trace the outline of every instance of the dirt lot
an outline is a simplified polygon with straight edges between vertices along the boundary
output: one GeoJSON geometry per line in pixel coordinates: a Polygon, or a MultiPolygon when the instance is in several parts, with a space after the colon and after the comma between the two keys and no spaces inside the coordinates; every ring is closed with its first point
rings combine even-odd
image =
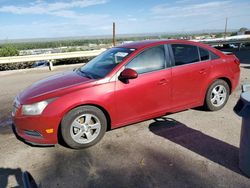
{"type": "MultiPolygon", "coordinates": [[[[73,150],[57,145],[53,147],[31,147],[17,140],[11,131],[9,126],[11,122],[8,118],[11,108],[13,98],[16,94],[35,81],[66,69],[73,69],[68,67],[51,72],[43,71],[20,72],[12,74],[1,75],[0,83],[1,87],[0,102],[0,187],[9,187],[22,186],[21,173],[26,170],[31,172],[41,187],[159,187],[250,187],[250,180],[242,174],[238,167],[238,159],[241,119],[235,115],[232,109],[239,97],[240,89],[233,93],[224,109],[218,112],[207,112],[193,109],[171,115],[155,120],[151,120],[107,132],[103,140],[95,146],[85,150],[73,150]]],[[[243,67],[241,77],[241,83],[250,83],[250,70],[248,66],[243,67]]]]}

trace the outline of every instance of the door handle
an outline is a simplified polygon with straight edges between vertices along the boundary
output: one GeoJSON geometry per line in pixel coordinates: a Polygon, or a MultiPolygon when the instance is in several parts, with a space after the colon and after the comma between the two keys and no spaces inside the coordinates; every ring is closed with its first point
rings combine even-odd
{"type": "Polygon", "coordinates": [[[158,85],[166,85],[169,81],[170,80],[162,79],[158,82],[158,85]]]}
{"type": "Polygon", "coordinates": [[[206,69],[202,69],[198,72],[201,74],[206,74],[206,69]]]}

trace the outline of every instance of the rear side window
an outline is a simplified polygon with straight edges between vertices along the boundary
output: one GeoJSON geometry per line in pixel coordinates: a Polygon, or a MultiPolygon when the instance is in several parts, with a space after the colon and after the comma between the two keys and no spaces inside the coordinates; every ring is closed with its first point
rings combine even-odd
{"type": "Polygon", "coordinates": [[[146,50],[141,53],[137,56],[131,61],[127,64],[126,68],[130,68],[135,70],[139,74],[150,72],[162,69],[166,68],[165,67],[165,51],[164,46],[158,46],[146,50]]]}
{"type": "Polygon", "coordinates": [[[182,44],[171,44],[175,61],[175,66],[183,65],[192,63],[200,61],[199,60],[199,55],[197,46],[182,44]]]}
{"type": "Polygon", "coordinates": [[[201,61],[205,61],[210,59],[209,51],[199,47],[200,59],[201,61]]]}

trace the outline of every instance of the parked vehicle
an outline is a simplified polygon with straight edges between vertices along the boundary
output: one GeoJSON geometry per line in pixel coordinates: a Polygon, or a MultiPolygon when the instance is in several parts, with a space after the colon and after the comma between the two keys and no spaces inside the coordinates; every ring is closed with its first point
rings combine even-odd
{"type": "Polygon", "coordinates": [[[46,60],[39,60],[41,61],[36,61],[32,66],[32,68],[40,68],[44,67],[49,66],[49,62],[46,60]]]}
{"type": "Polygon", "coordinates": [[[19,137],[32,144],[58,144],[58,138],[62,137],[66,144],[73,148],[86,148],[99,142],[107,130],[172,113],[191,108],[203,106],[212,111],[220,110],[226,103],[229,96],[238,84],[240,75],[239,60],[232,54],[224,54],[218,50],[204,44],[189,41],[177,40],[156,40],[130,43],[109,49],[82,67],[74,71],[67,72],[53,76],[35,83],[21,93],[15,98],[13,114],[14,129],[19,137]]]}
{"type": "Polygon", "coordinates": [[[229,44],[229,47],[232,48],[236,49],[240,47],[239,46],[234,44],[229,44]]]}

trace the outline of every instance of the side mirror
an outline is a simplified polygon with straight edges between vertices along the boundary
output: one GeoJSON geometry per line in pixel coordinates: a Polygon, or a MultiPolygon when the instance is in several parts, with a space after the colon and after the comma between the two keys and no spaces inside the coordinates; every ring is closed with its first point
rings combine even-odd
{"type": "Polygon", "coordinates": [[[134,70],[129,68],[125,69],[124,69],[120,74],[118,78],[118,79],[122,81],[126,81],[130,79],[134,79],[138,77],[138,73],[134,70]]]}

